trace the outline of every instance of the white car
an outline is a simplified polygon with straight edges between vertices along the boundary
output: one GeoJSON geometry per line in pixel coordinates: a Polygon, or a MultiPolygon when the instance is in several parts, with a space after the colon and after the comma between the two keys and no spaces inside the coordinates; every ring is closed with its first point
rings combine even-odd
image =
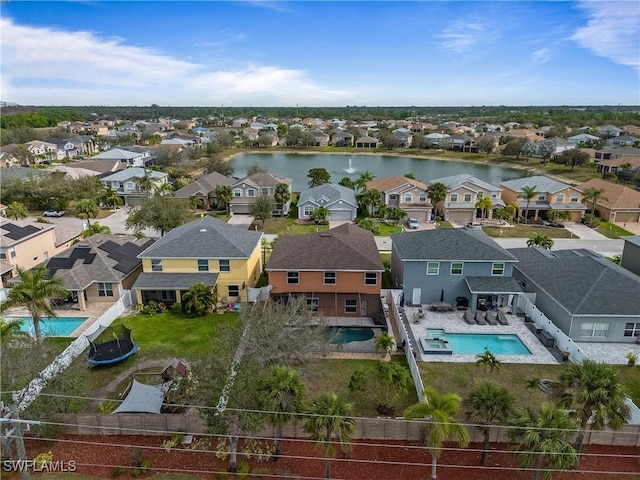
{"type": "Polygon", "coordinates": [[[409,218],[407,224],[408,228],[411,229],[418,229],[418,220],[415,218],[409,218]]]}
{"type": "Polygon", "coordinates": [[[65,212],[61,210],[48,210],[43,213],[43,217],[60,217],[64,216],[65,212]]]}

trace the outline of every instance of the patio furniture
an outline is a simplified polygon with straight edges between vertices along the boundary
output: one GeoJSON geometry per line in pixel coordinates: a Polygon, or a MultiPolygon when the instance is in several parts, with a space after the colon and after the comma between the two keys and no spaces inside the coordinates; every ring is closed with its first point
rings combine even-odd
{"type": "Polygon", "coordinates": [[[476,325],[476,323],[472,312],[470,311],[472,310],[465,310],[465,312],[463,316],[464,321],[468,324],[471,325],[476,325]]]}
{"type": "Polygon", "coordinates": [[[498,325],[497,318],[497,312],[493,311],[487,311],[485,317],[487,322],[491,325],[498,325]]]}
{"type": "Polygon", "coordinates": [[[501,310],[498,310],[497,315],[497,321],[502,325],[508,325],[509,323],[505,313],[501,310]]]}
{"type": "Polygon", "coordinates": [[[477,324],[480,325],[485,325],[487,324],[484,318],[485,314],[479,310],[477,312],[476,310],[475,319],[477,324]]]}
{"type": "Polygon", "coordinates": [[[436,301],[431,304],[431,309],[440,312],[444,312],[453,310],[453,305],[449,303],[440,301],[436,301]]]}

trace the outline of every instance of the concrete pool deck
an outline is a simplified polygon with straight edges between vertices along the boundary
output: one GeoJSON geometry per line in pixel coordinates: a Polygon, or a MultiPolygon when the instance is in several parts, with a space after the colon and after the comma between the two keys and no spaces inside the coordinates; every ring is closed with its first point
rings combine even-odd
{"type": "MultiPolygon", "coordinates": [[[[419,307],[405,307],[405,313],[410,327],[416,340],[427,337],[427,329],[442,329],[449,333],[494,334],[516,334],[530,351],[532,355],[503,355],[497,354],[496,357],[503,363],[552,364],[558,364],[557,360],[526,326],[521,318],[511,314],[507,314],[509,325],[469,325],[463,319],[464,311],[440,312],[435,312],[423,309],[425,318],[416,323],[419,307]]],[[[476,354],[458,354],[454,353],[450,355],[424,354],[419,347],[416,352],[417,361],[434,362],[463,362],[472,363],[476,361],[476,354]]]]}

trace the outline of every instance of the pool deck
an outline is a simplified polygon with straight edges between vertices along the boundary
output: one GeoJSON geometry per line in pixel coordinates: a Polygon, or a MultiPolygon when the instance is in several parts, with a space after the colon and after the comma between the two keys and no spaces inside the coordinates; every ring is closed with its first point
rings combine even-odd
{"type": "MultiPolygon", "coordinates": [[[[419,307],[413,307],[405,306],[405,312],[409,325],[416,340],[427,338],[427,329],[442,329],[449,333],[496,334],[500,335],[513,334],[517,335],[530,351],[532,355],[506,355],[496,354],[497,358],[503,363],[553,364],[557,364],[558,360],[552,354],[535,336],[526,326],[523,320],[515,315],[507,314],[509,325],[469,325],[463,319],[464,311],[435,312],[422,308],[425,318],[416,322],[419,307]]],[[[416,355],[417,360],[428,362],[476,362],[476,354],[454,354],[449,355],[425,354],[418,348],[416,355]]]]}

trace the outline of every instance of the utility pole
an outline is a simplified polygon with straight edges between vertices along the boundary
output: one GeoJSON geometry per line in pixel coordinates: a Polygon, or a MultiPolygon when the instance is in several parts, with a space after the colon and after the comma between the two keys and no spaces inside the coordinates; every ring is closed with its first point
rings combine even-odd
{"type": "Polygon", "coordinates": [[[22,423],[19,417],[18,407],[17,409],[18,399],[16,392],[13,392],[12,397],[12,402],[9,408],[9,414],[2,417],[3,423],[7,420],[11,423],[11,428],[4,431],[7,439],[11,438],[15,441],[18,459],[19,470],[20,470],[22,480],[31,480],[31,476],[28,469],[29,467],[23,436],[22,423]]]}

